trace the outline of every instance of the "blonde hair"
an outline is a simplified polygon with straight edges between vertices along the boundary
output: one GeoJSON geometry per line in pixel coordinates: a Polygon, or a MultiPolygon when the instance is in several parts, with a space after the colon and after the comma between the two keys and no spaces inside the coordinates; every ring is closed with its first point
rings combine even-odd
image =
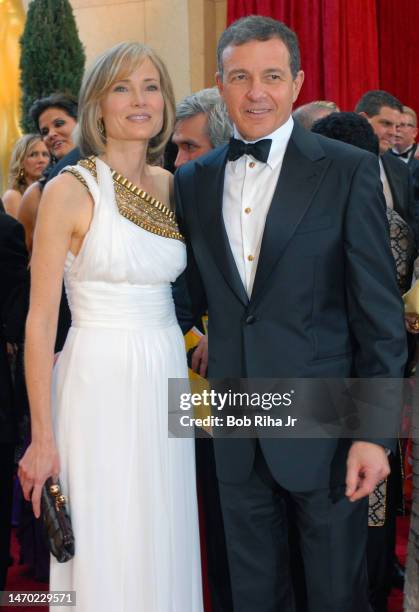
{"type": "Polygon", "coordinates": [[[24,173],[23,162],[33,146],[38,142],[43,142],[39,134],[26,134],[17,141],[13,149],[9,167],[9,179],[8,183],[9,189],[13,189],[19,191],[22,195],[28,186],[28,182],[24,173]]]}
{"type": "Polygon", "coordinates": [[[140,43],[134,42],[124,42],[116,45],[99,56],[93,65],[84,76],[79,97],[79,118],[76,139],[83,156],[98,155],[105,151],[106,136],[99,131],[98,126],[100,115],[100,103],[113,84],[129,75],[148,57],[159,73],[161,90],[164,102],[163,123],[160,132],[149,141],[147,153],[147,162],[151,164],[160,158],[171,135],[175,118],[175,102],[172,84],[166,67],[154,50],[140,43]]]}
{"type": "Polygon", "coordinates": [[[415,128],[417,125],[417,115],[415,111],[411,108],[407,106],[403,106],[403,113],[405,114],[409,114],[413,119],[415,124],[415,128]]]}

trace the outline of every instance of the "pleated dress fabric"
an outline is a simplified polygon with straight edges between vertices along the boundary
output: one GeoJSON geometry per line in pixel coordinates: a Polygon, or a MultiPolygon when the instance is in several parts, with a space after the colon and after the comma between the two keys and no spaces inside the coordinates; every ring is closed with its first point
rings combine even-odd
{"type": "Polygon", "coordinates": [[[94,202],[93,220],[77,258],[69,252],[65,265],[64,280],[72,317],[72,326],[53,372],[52,405],[54,427],[61,465],[60,477],[64,493],[68,498],[77,551],[70,562],[60,564],[51,556],[50,589],[76,591],[76,612],[199,612],[203,610],[195,472],[194,443],[192,439],[168,439],[168,378],[187,378],[187,368],[183,338],[175,316],[171,285],[187,264],[184,242],[149,232],[123,217],[118,210],[111,170],[105,163],[96,159],[96,179],[85,167],[75,166],[86,182],[94,202]]]}

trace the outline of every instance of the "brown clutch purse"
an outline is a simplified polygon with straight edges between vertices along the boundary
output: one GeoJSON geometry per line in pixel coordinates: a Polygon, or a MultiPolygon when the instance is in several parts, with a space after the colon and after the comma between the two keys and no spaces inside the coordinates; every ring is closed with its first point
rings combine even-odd
{"type": "Polygon", "coordinates": [[[43,487],[41,499],[41,513],[48,544],[49,550],[60,563],[65,562],[73,558],[75,549],[75,542],[70,518],[66,508],[66,500],[61,491],[60,483],[48,478],[43,487]]]}

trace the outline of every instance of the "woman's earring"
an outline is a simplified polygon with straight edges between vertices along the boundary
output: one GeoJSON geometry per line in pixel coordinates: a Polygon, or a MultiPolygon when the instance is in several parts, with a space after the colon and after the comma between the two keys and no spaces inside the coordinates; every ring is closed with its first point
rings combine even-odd
{"type": "Polygon", "coordinates": [[[106,132],[104,123],[102,118],[100,118],[99,120],[98,118],[97,127],[99,132],[103,140],[106,141],[106,132]]]}
{"type": "Polygon", "coordinates": [[[20,168],[18,175],[18,179],[21,181],[23,181],[25,179],[25,175],[24,170],[23,168],[20,168]]]}

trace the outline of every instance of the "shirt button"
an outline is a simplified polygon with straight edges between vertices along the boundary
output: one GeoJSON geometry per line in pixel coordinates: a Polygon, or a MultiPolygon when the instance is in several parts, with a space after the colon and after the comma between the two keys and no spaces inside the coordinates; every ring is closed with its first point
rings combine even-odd
{"type": "Polygon", "coordinates": [[[254,315],[250,315],[246,317],[245,322],[247,325],[251,325],[252,324],[256,321],[256,317],[254,315]]]}
{"type": "Polygon", "coordinates": [[[256,165],[256,163],[252,161],[250,163],[249,161],[249,166],[250,168],[254,168],[256,165]]]}
{"type": "Polygon", "coordinates": [[[250,254],[250,256],[249,254],[247,258],[250,262],[254,261],[254,256],[250,254]]]}
{"type": "Polygon", "coordinates": [[[246,214],[250,214],[251,213],[251,209],[250,207],[246,207],[244,210],[244,211],[246,214]]]}

